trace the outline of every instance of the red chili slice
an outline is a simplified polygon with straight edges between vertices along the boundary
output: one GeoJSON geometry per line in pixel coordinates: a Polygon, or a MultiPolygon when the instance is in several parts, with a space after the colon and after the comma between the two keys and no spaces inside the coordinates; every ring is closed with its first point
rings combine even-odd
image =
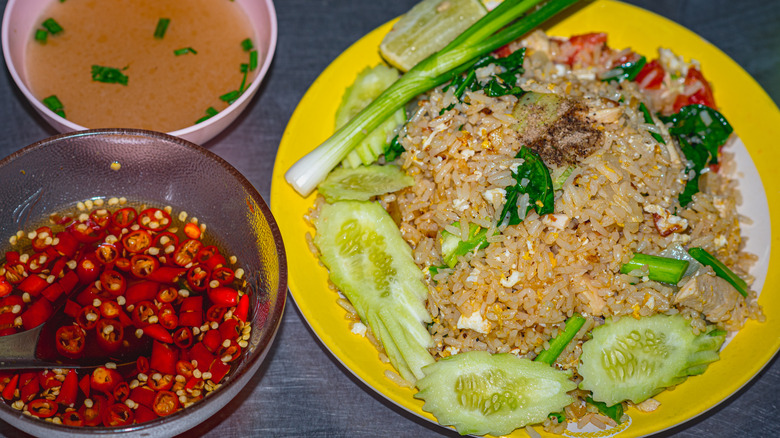
{"type": "Polygon", "coordinates": [[[30,275],[23,280],[17,287],[23,292],[27,292],[34,297],[38,296],[49,284],[46,280],[37,275],[30,275]]]}
{"type": "Polygon", "coordinates": [[[19,284],[26,278],[28,271],[27,265],[19,260],[14,262],[6,263],[5,267],[6,271],[5,277],[8,282],[12,284],[19,284]]]}
{"type": "Polygon", "coordinates": [[[96,257],[99,262],[105,265],[112,263],[119,258],[120,252],[116,245],[107,243],[102,243],[97,247],[96,252],[96,257]]]}
{"type": "Polygon", "coordinates": [[[161,373],[174,375],[176,371],[175,365],[178,360],[178,349],[167,344],[158,341],[154,341],[153,344],[150,364],[150,368],[161,373]]]}
{"type": "Polygon", "coordinates": [[[13,287],[10,282],[7,281],[4,276],[0,276],[0,298],[4,297],[8,295],[13,291],[13,287]]]}
{"type": "Polygon", "coordinates": [[[176,363],[176,367],[177,375],[181,375],[187,378],[192,377],[195,368],[190,361],[181,360],[176,363]]]}
{"type": "Polygon", "coordinates": [[[239,320],[231,318],[222,323],[219,327],[220,336],[224,339],[229,339],[234,341],[238,339],[241,334],[241,330],[239,326],[239,320]]]}
{"type": "Polygon", "coordinates": [[[165,231],[160,233],[155,236],[153,242],[153,246],[158,248],[164,251],[167,247],[172,245],[175,248],[179,243],[179,237],[175,234],[168,231],[165,231]]]}
{"type": "Polygon", "coordinates": [[[238,292],[234,289],[229,287],[221,286],[220,287],[209,289],[208,296],[212,303],[219,306],[226,307],[231,307],[237,305],[239,299],[238,292]]]}
{"type": "Polygon", "coordinates": [[[146,279],[160,283],[170,284],[174,284],[178,283],[180,277],[184,275],[187,271],[187,269],[179,267],[164,266],[160,266],[152,272],[147,276],[145,277],[146,279]]]}
{"type": "Polygon", "coordinates": [[[152,301],[156,296],[160,286],[158,283],[150,281],[141,281],[128,286],[125,296],[127,305],[132,305],[142,301],[152,301]]]}
{"type": "Polygon", "coordinates": [[[214,269],[211,274],[211,279],[217,281],[220,285],[224,286],[228,285],[234,281],[235,277],[235,272],[230,268],[225,266],[221,266],[214,269]]]}
{"type": "Polygon", "coordinates": [[[109,354],[116,352],[121,347],[124,336],[124,330],[122,325],[117,321],[103,318],[99,320],[95,328],[97,337],[98,346],[105,352],[109,354]]]}
{"type": "Polygon", "coordinates": [[[108,300],[103,300],[99,308],[101,316],[108,319],[115,319],[119,318],[121,308],[117,302],[108,300]]]}
{"type": "Polygon", "coordinates": [[[63,286],[59,283],[54,283],[50,285],[45,289],[40,294],[52,303],[56,301],[64,292],[63,286]]]}
{"type": "Polygon", "coordinates": [[[137,223],[143,228],[152,231],[161,231],[167,229],[172,223],[170,215],[165,211],[158,208],[149,208],[138,214],[137,223]]]}
{"type": "Polygon", "coordinates": [[[138,373],[142,373],[146,374],[149,370],[150,365],[149,360],[146,356],[139,356],[136,361],[136,369],[138,373]]]}
{"type": "Polygon", "coordinates": [[[54,309],[51,303],[46,299],[38,299],[21,314],[22,323],[25,330],[29,330],[43,324],[52,314],[54,309]]]}
{"type": "Polygon", "coordinates": [[[33,249],[37,251],[42,251],[49,247],[52,243],[55,236],[50,227],[46,226],[43,226],[36,229],[36,236],[32,239],[31,244],[33,249]]]}
{"type": "Polygon", "coordinates": [[[98,279],[100,272],[100,265],[94,252],[85,255],[78,263],[76,271],[81,284],[88,284],[92,283],[98,279]]]}
{"type": "Polygon", "coordinates": [[[232,339],[226,348],[223,343],[220,349],[219,356],[223,362],[230,362],[234,361],[239,358],[242,350],[240,346],[232,339]],[[223,360],[227,357],[230,357],[229,361],[223,360]]]}
{"type": "Polygon", "coordinates": [[[159,379],[153,377],[147,380],[147,385],[152,389],[156,391],[165,391],[171,388],[175,381],[173,374],[162,374],[159,379]]]}
{"type": "Polygon", "coordinates": [[[250,302],[249,294],[245,294],[240,297],[236,310],[232,314],[245,323],[247,321],[250,302]]]}
{"type": "Polygon", "coordinates": [[[76,323],[84,330],[90,330],[96,327],[97,324],[100,319],[100,311],[95,307],[91,305],[86,305],[88,306],[83,307],[76,318],[76,323]]]}
{"type": "Polygon", "coordinates": [[[179,244],[173,254],[173,261],[176,265],[185,267],[194,261],[195,257],[202,248],[204,244],[200,241],[195,239],[187,239],[179,244]]]}
{"type": "Polygon", "coordinates": [[[135,254],[130,260],[130,270],[133,275],[138,278],[146,278],[156,271],[159,267],[159,262],[157,258],[146,254],[135,254]]]}
{"type": "Polygon", "coordinates": [[[111,394],[114,388],[123,380],[121,375],[117,370],[104,367],[103,365],[94,369],[91,376],[90,386],[92,390],[100,391],[106,394],[111,394]]]}
{"type": "Polygon", "coordinates": [[[125,293],[127,282],[124,276],[118,272],[110,269],[107,269],[102,272],[100,276],[100,282],[103,290],[108,292],[112,296],[117,297],[125,293]]]}
{"type": "Polygon", "coordinates": [[[226,261],[225,257],[220,254],[218,248],[212,245],[201,248],[197,254],[196,258],[197,262],[206,266],[211,270],[212,270],[221,265],[225,265],[226,261]]]}
{"type": "Polygon", "coordinates": [[[54,401],[41,398],[32,401],[27,404],[28,411],[33,415],[40,418],[47,418],[51,417],[55,415],[58,409],[58,404],[54,401]]]}
{"type": "Polygon", "coordinates": [[[75,404],[78,396],[78,378],[77,373],[74,369],[70,369],[64,380],[59,393],[55,401],[66,406],[71,406],[75,404]]]}
{"type": "Polygon", "coordinates": [[[215,304],[208,309],[206,313],[206,320],[210,322],[218,322],[222,320],[226,312],[227,308],[221,305],[215,304]]]}
{"type": "Polygon", "coordinates": [[[152,243],[152,238],[148,231],[144,230],[134,230],[127,234],[122,240],[123,247],[128,251],[132,253],[141,253],[150,247],[152,243]]]}
{"type": "Polygon", "coordinates": [[[69,426],[73,426],[80,427],[86,425],[82,414],[77,411],[70,411],[63,414],[62,419],[63,424],[69,426]]]}
{"type": "Polygon", "coordinates": [[[73,223],[67,228],[76,240],[79,242],[88,244],[96,242],[100,240],[105,236],[105,232],[101,226],[91,219],[86,220],[73,223]]]}
{"type": "Polygon", "coordinates": [[[137,213],[135,209],[131,207],[127,207],[116,211],[112,216],[111,221],[112,225],[120,229],[129,227],[136,221],[137,213]]]}
{"type": "Polygon", "coordinates": [[[132,410],[124,403],[114,403],[109,406],[108,405],[103,413],[103,424],[108,427],[126,426],[132,423],[134,418],[132,410]]]}
{"type": "Polygon", "coordinates": [[[170,391],[159,391],[154,399],[153,409],[156,414],[160,416],[166,416],[176,412],[179,408],[179,400],[177,395],[170,391]]]}
{"type": "Polygon", "coordinates": [[[70,324],[60,327],[56,332],[55,338],[57,350],[60,354],[69,358],[79,358],[83,353],[86,341],[86,332],[80,326],[70,324]]]}
{"type": "Polygon", "coordinates": [[[131,313],[131,319],[134,325],[139,328],[143,328],[151,324],[148,319],[156,315],[157,311],[157,307],[153,303],[149,301],[141,301],[135,305],[131,313]]]}
{"type": "Polygon", "coordinates": [[[69,231],[65,230],[57,233],[55,240],[57,243],[53,245],[54,249],[60,254],[67,257],[73,257],[76,253],[78,249],[79,243],[75,238],[69,231]]]}
{"type": "Polygon", "coordinates": [[[173,341],[176,346],[182,349],[186,349],[190,347],[194,341],[194,337],[191,330],[187,327],[181,327],[176,330],[173,336],[173,341]]]}
{"type": "Polygon", "coordinates": [[[206,266],[198,265],[194,265],[188,269],[186,276],[187,283],[191,287],[193,291],[199,292],[205,290],[208,285],[210,274],[210,270],[206,266]]]}
{"type": "Polygon", "coordinates": [[[129,385],[126,381],[122,381],[115,386],[112,392],[113,395],[116,400],[123,403],[128,399],[130,391],[129,385]]]}
{"type": "Polygon", "coordinates": [[[96,224],[102,228],[106,228],[111,222],[111,214],[109,210],[101,208],[94,210],[90,213],[89,218],[96,224]]]}
{"type": "Polygon", "coordinates": [[[157,313],[159,324],[163,327],[168,330],[174,330],[178,325],[178,317],[176,312],[173,306],[169,303],[163,303],[159,308],[157,313]]]}
{"type": "Polygon", "coordinates": [[[90,408],[85,405],[82,405],[78,412],[84,419],[84,426],[97,426],[102,424],[102,413],[107,403],[106,399],[103,395],[94,394],[89,398],[94,402],[90,408]]]}
{"type": "Polygon", "coordinates": [[[188,237],[194,239],[200,239],[202,232],[199,226],[195,223],[189,222],[184,227],[184,234],[188,237]]]}
{"type": "Polygon", "coordinates": [[[39,252],[32,255],[28,260],[27,264],[29,272],[34,273],[39,273],[47,269],[53,260],[48,253],[44,252],[39,252]]]}
{"type": "Polygon", "coordinates": [[[168,344],[173,343],[173,338],[171,334],[164,327],[159,324],[151,324],[143,327],[142,329],[144,334],[151,337],[157,341],[163,342],[168,344]]]}
{"type": "Polygon", "coordinates": [[[158,292],[156,298],[158,302],[165,303],[173,303],[179,296],[178,290],[174,287],[162,287],[158,292]]]}
{"type": "Polygon", "coordinates": [[[5,386],[2,391],[2,397],[7,400],[12,400],[14,397],[14,392],[16,391],[18,383],[20,377],[19,374],[15,374],[9,381],[5,386]]]}

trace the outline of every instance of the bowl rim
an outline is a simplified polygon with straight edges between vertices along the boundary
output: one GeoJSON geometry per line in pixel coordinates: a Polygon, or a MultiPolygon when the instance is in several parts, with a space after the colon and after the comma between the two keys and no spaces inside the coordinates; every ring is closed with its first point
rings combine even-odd
{"type": "MultiPolygon", "coordinates": [[[[256,78],[239,98],[217,114],[201,122],[167,133],[174,136],[185,136],[209,127],[232,115],[236,110],[240,113],[249,100],[253,98],[259,88],[269,69],[276,50],[278,38],[278,27],[276,11],[273,0],[260,0],[264,5],[268,13],[270,38],[268,39],[267,50],[262,62],[258,67],[256,78]]],[[[0,37],[5,64],[14,82],[30,104],[39,112],[54,122],[67,128],[71,131],[83,131],[92,129],[73,122],[59,115],[50,109],[34,96],[30,89],[21,77],[12,59],[10,47],[10,41],[11,15],[17,3],[23,4],[24,0],[8,0],[4,12],[0,32],[0,37]]],[[[253,23],[254,32],[259,35],[259,28],[253,23]]],[[[239,1],[239,6],[243,2],[239,1]]]]}
{"type": "MultiPolygon", "coordinates": [[[[107,135],[116,136],[146,137],[176,144],[192,150],[215,162],[229,172],[250,195],[256,202],[267,222],[272,235],[279,262],[279,283],[276,291],[277,297],[274,307],[270,308],[263,327],[268,327],[266,336],[261,338],[253,355],[247,358],[245,365],[215,392],[215,396],[226,393],[233,388],[244,378],[250,379],[264,359],[272,345],[281,324],[285,309],[287,298],[288,271],[285,248],[279,227],[268,205],[252,183],[227,161],[205,148],[187,140],[168,134],[149,130],[125,128],[107,128],[103,129],[90,129],[59,134],[35,142],[20,149],[0,160],[0,169],[16,159],[33,151],[43,148],[52,143],[71,138],[107,135]]],[[[125,433],[137,433],[152,430],[179,419],[190,417],[199,411],[210,408],[209,403],[196,403],[191,406],[164,417],[160,417],[147,422],[127,426],[105,427],[82,427],[53,424],[36,418],[29,418],[12,409],[5,403],[0,403],[0,410],[8,411],[21,421],[32,428],[60,433],[78,434],[86,432],[92,435],[109,435],[125,433]]],[[[205,419],[193,423],[180,433],[185,432],[202,423],[205,419]]],[[[9,422],[11,426],[20,429],[17,425],[9,422]]],[[[244,388],[236,388],[236,394],[244,388]]],[[[225,408],[224,404],[217,411],[225,408]]]]}

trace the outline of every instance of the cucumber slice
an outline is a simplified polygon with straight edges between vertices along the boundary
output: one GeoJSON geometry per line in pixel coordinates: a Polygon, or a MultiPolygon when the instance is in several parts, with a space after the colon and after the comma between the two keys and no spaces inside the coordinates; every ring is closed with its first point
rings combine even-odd
{"type": "Polygon", "coordinates": [[[371,165],[369,166],[359,166],[355,168],[347,168],[341,167],[334,169],[318,187],[319,193],[323,195],[329,203],[344,200],[357,200],[366,201],[375,196],[396,191],[414,185],[414,178],[404,173],[397,165],[371,165]]]}
{"type": "Polygon", "coordinates": [[[384,59],[397,68],[404,72],[409,70],[422,60],[441,49],[488,12],[480,0],[423,0],[403,15],[388,33],[380,44],[380,53],[384,59]]]}
{"type": "Polygon", "coordinates": [[[709,363],[719,360],[718,351],[726,336],[718,333],[694,335],[688,321],[678,314],[671,316],[659,314],[638,319],[626,315],[615,322],[610,320],[592,331],[592,339],[585,342],[582,347],[581,362],[577,372],[583,377],[580,388],[591,391],[593,399],[611,406],[626,400],[639,403],[657,394],[666,388],[684,382],[688,376],[704,373],[709,363]]]}
{"type": "Polygon", "coordinates": [[[316,231],[314,242],[320,251],[322,261],[329,270],[331,280],[351,302],[363,322],[367,324],[383,346],[391,362],[402,377],[411,382],[423,377],[422,367],[435,361],[428,351],[433,345],[433,340],[424,325],[432,320],[424,304],[429,291],[422,281],[423,273],[414,262],[411,251],[389,214],[377,203],[361,201],[341,201],[323,206],[315,223],[316,231]]]}
{"type": "Polygon", "coordinates": [[[572,403],[573,399],[567,392],[577,388],[571,379],[571,372],[557,370],[543,363],[519,358],[511,354],[492,354],[482,351],[471,351],[450,356],[424,368],[426,376],[417,382],[419,392],[414,396],[425,401],[423,409],[433,414],[441,424],[454,426],[460,434],[490,435],[504,435],[525,425],[543,422],[550,413],[560,411],[566,406],[572,403]]]}
{"type": "MultiPolygon", "coordinates": [[[[380,64],[372,68],[368,67],[361,71],[351,86],[345,91],[341,103],[336,112],[335,121],[336,131],[356,115],[399,78],[399,72],[393,68],[380,64]]],[[[362,164],[367,165],[375,162],[378,157],[384,153],[385,148],[396,132],[406,121],[406,115],[404,109],[399,109],[384,122],[367,136],[356,148],[351,151],[342,163],[344,167],[353,168],[362,164]]]]}

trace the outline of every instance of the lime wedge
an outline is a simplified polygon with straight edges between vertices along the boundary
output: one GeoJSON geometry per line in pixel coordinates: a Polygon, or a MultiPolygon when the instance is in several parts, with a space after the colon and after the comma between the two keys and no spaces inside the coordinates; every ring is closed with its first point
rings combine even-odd
{"type": "Polygon", "coordinates": [[[419,62],[442,48],[488,12],[480,0],[423,0],[402,16],[384,38],[380,45],[380,53],[386,61],[400,70],[407,71],[419,62]]]}

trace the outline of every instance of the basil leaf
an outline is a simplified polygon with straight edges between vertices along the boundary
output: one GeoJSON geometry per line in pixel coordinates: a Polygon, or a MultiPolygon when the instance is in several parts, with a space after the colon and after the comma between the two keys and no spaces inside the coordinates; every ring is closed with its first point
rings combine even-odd
{"type": "Polygon", "coordinates": [[[540,216],[554,212],[554,190],[552,180],[549,171],[539,155],[526,147],[522,147],[515,157],[525,160],[512,174],[517,184],[506,188],[506,201],[499,218],[499,225],[507,221],[508,225],[516,225],[522,222],[529,212],[534,208],[540,216]],[[521,217],[517,203],[518,199],[525,194],[529,196],[528,205],[521,217]]]}
{"type": "Polygon", "coordinates": [[[601,80],[606,82],[613,81],[621,82],[625,80],[633,81],[642,69],[646,63],[646,58],[642,55],[637,61],[628,61],[616,67],[615,67],[601,75],[601,80]]]}
{"type": "Polygon", "coordinates": [[[701,104],[696,104],[682,107],[679,112],[672,115],[659,117],[664,123],[671,124],[669,132],[677,141],[683,154],[689,162],[686,170],[695,172],[693,177],[688,181],[684,190],[678,197],[681,206],[685,208],[692,200],[693,195],[700,191],[698,183],[699,177],[711,164],[717,164],[720,147],[724,145],[733,131],[733,129],[723,115],[716,110],[701,104]]]}
{"type": "Polygon", "coordinates": [[[396,159],[405,151],[404,147],[400,144],[399,137],[396,135],[392,140],[389,145],[386,146],[384,153],[386,162],[390,162],[396,159]]]}

